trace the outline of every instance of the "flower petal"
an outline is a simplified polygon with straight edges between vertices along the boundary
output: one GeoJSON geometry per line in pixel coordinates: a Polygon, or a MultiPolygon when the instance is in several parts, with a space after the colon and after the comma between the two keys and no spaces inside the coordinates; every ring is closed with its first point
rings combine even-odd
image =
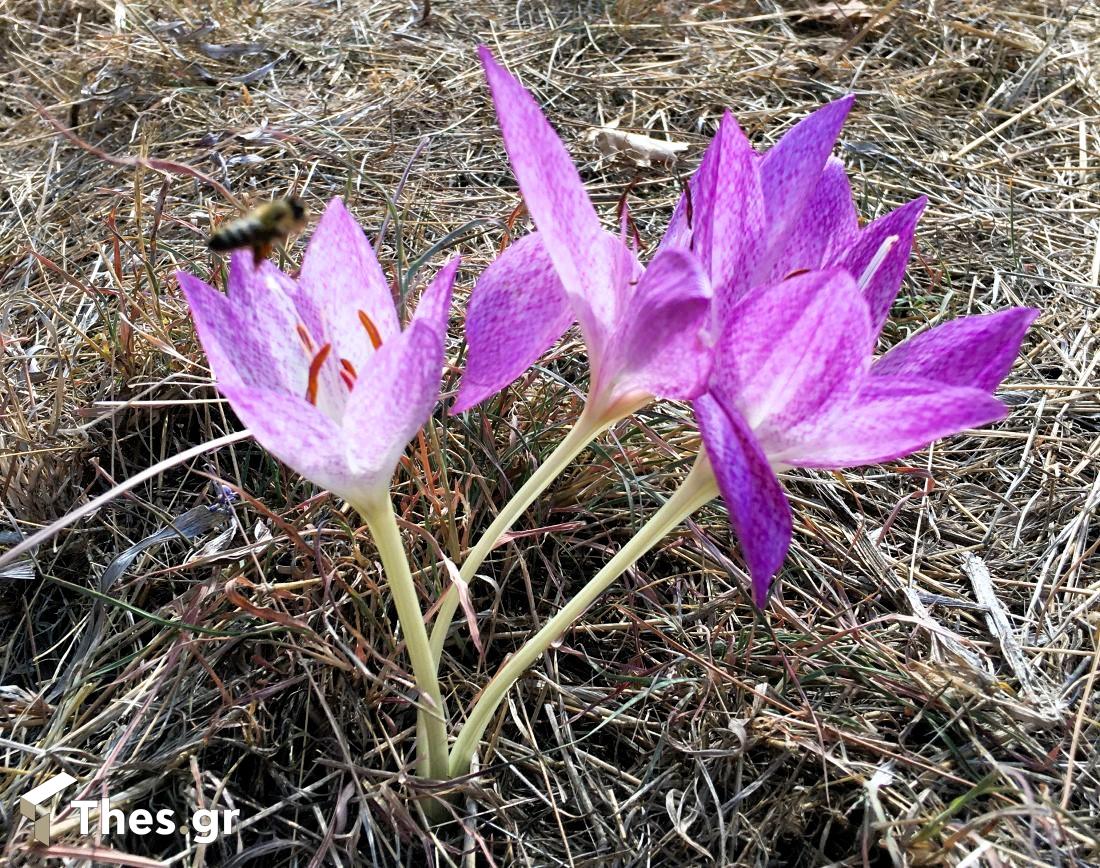
{"type": "Polygon", "coordinates": [[[751,288],[759,259],[763,253],[767,230],[762,190],[761,161],[728,110],[724,115],[717,134],[692,184],[694,233],[691,246],[702,262],[715,289],[715,313],[721,323],[743,294],[751,288]]]}
{"type": "Polygon", "coordinates": [[[542,242],[542,236],[536,232],[523,237],[512,244],[486,268],[478,280],[469,301],[466,314],[467,364],[451,413],[461,413],[499,391],[518,377],[560,337],[574,320],[572,308],[542,242]]]}
{"type": "Polygon", "coordinates": [[[967,316],[944,323],[904,341],[875,362],[871,370],[873,376],[921,378],[933,381],[945,386],[966,386],[992,393],[1009,372],[1016,357],[1025,334],[1040,312],[1034,308],[1018,307],[987,315],[967,316]]]}
{"type": "Polygon", "coordinates": [[[773,577],[780,569],[790,544],[792,529],[790,508],[784,492],[760,446],[745,423],[735,411],[728,412],[710,393],[695,399],[693,406],[710,462],[729,513],[732,528],[740,543],[752,580],[754,602],[761,608],[765,606],[773,577]]]}
{"type": "Polygon", "coordinates": [[[345,461],[340,431],[331,419],[301,397],[282,392],[237,385],[220,384],[219,388],[243,424],[250,429],[261,445],[294,470],[321,486],[345,497],[355,494],[358,486],[345,461]]]}
{"type": "Polygon", "coordinates": [[[772,457],[792,466],[839,469],[893,460],[917,451],[934,441],[966,429],[978,427],[1004,418],[1007,410],[1002,403],[985,392],[975,388],[946,387],[928,380],[868,375],[851,407],[839,410],[833,417],[822,424],[816,436],[796,454],[772,457]]]}
{"type": "Polygon", "coordinates": [[[359,369],[375,351],[374,344],[377,339],[383,344],[399,332],[399,324],[390,288],[372,247],[359,225],[339,197],[334,197],[328,204],[310,240],[304,257],[299,280],[299,292],[295,300],[307,319],[322,320],[325,334],[314,335],[319,342],[332,342],[335,356],[346,359],[359,369]],[[377,333],[373,337],[361,321],[359,310],[368,317],[377,333]]]}
{"type": "Polygon", "coordinates": [[[444,337],[425,322],[413,322],[406,331],[385,344],[366,364],[347,403],[343,419],[343,434],[348,445],[348,463],[360,477],[372,479],[377,485],[386,486],[407,444],[431,416],[438,398],[444,354],[444,337]]]}
{"type": "MultiPolygon", "coordinates": [[[[177,271],[176,276],[194,318],[197,333],[217,382],[224,385],[237,385],[294,392],[304,391],[308,361],[295,330],[297,321],[289,303],[281,304],[278,295],[257,302],[241,297],[242,293],[226,296],[187,272],[177,271]]],[[[235,261],[230,274],[238,267],[235,261]]],[[[251,253],[247,267],[251,270],[251,253]]]]}
{"type": "Polygon", "coordinates": [[[838,158],[830,157],[802,212],[796,227],[791,233],[771,275],[771,280],[778,280],[793,272],[818,269],[829,265],[840,258],[857,237],[859,230],[858,218],[844,164],[838,158]]]}
{"type": "Polygon", "coordinates": [[[854,96],[847,96],[824,106],[799,122],[765,153],[760,166],[761,186],[767,219],[766,235],[763,246],[764,254],[757,261],[756,277],[763,280],[772,271],[773,263],[782,257],[787,238],[798,224],[805,206],[819,183],[828,158],[854,100],[854,96]]]}
{"type": "Polygon", "coordinates": [[[846,254],[837,264],[842,265],[857,279],[866,297],[876,335],[885,322],[902,282],[912,246],[916,225],[927,202],[926,198],[922,196],[877,219],[861,230],[857,239],[846,254]],[[884,254],[880,252],[885,244],[890,244],[884,254]]]}
{"type": "MultiPolygon", "coordinates": [[[[727,152],[727,157],[745,151],[756,156],[733,115],[727,110],[720,121],[718,129],[705,151],[698,167],[690,180],[688,190],[681,194],[659,248],[691,246],[696,212],[712,213],[717,184],[721,176],[723,151],[727,152]]],[[[695,250],[697,254],[709,265],[709,251],[695,250]]],[[[759,189],[758,178],[754,188],[759,189]]]]}
{"type": "Polygon", "coordinates": [[[719,339],[710,387],[726,406],[737,409],[753,429],[769,455],[786,451],[817,430],[818,423],[837,407],[850,403],[870,363],[871,331],[866,305],[849,273],[838,269],[801,274],[773,286],[759,287],[743,299],[719,339]]]}
{"type": "Polygon", "coordinates": [[[577,316],[586,334],[598,332],[600,324],[607,331],[615,320],[618,306],[618,290],[612,280],[612,267],[606,246],[595,242],[603,230],[577,170],[562,143],[529,93],[493,58],[486,46],[480,46],[479,53],[492,94],[506,150],[525,203],[566,292],[575,298],[577,316]]]}
{"type": "Polygon", "coordinates": [[[448,323],[453,287],[458,269],[461,263],[461,256],[455,256],[440,269],[422,295],[412,319],[413,323],[420,322],[430,327],[445,340],[448,329],[448,323]]]}
{"type": "Polygon", "coordinates": [[[613,391],[610,401],[638,391],[661,398],[689,399],[703,391],[710,366],[711,350],[704,341],[701,333],[707,321],[710,308],[710,286],[697,259],[688,249],[670,248],[658,252],[639,280],[634,293],[623,312],[620,327],[611,335],[606,362],[599,372],[613,391]]]}

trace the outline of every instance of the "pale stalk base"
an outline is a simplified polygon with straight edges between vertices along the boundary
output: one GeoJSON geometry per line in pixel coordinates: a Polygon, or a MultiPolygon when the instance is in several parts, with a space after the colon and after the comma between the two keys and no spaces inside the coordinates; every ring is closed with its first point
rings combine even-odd
{"type": "MultiPolygon", "coordinates": [[[[622,417],[594,419],[586,408],[568,434],[501,510],[464,559],[459,573],[464,582],[470,582],[501,536],[508,531],[516,520],[531,504],[596,437],[622,417]]],[[[452,583],[445,591],[431,631],[430,643],[437,670],[442,653],[442,649],[459,604],[458,588],[452,583]]]]}
{"type": "Polygon", "coordinates": [[[497,708],[513,684],[555,641],[559,640],[594,601],[620,576],[685,518],[718,495],[717,485],[706,455],[702,452],[682,485],[634,537],[549,621],[510,658],[487,685],[458,734],[450,754],[450,775],[457,776],[467,773],[473,754],[497,708]]]}
{"type": "Polygon", "coordinates": [[[436,667],[418,598],[390,499],[387,495],[369,502],[355,502],[351,503],[368,524],[380,555],[403,634],[416,685],[419,691],[418,718],[423,721],[423,737],[417,744],[417,774],[443,780],[448,777],[447,734],[446,712],[439,686],[436,667]]]}

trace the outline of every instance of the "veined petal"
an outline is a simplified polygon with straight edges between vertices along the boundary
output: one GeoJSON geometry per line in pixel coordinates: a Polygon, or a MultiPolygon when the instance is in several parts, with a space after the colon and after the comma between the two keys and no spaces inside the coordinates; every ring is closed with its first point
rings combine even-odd
{"type": "Polygon", "coordinates": [[[599,220],[577,171],[564,146],[529,93],[493,58],[486,46],[480,46],[479,53],[492,94],[506,150],[525,203],[566,292],[579,298],[587,310],[576,311],[583,324],[587,312],[607,329],[615,322],[618,305],[617,292],[612,280],[612,267],[606,246],[594,242],[602,231],[599,220]]]}
{"type": "Polygon", "coordinates": [[[309,242],[302,265],[296,302],[299,308],[324,322],[324,334],[314,336],[319,342],[332,342],[336,356],[349,360],[358,370],[375,351],[375,342],[384,344],[400,331],[391,290],[372,247],[358,224],[339,197],[334,197],[328,204],[309,242]],[[369,319],[376,333],[373,337],[358,314],[361,310],[369,319]]]}
{"type": "Polygon", "coordinates": [[[693,407],[719,488],[728,509],[732,528],[740,543],[752,580],[754,602],[761,608],[765,606],[773,578],[780,568],[790,545],[792,526],[789,502],[761,447],[736,411],[728,411],[708,392],[693,401],[693,407]]]}
{"type": "MultiPolygon", "coordinates": [[[[685,247],[691,245],[697,208],[707,214],[713,210],[712,202],[720,173],[723,148],[752,149],[732,114],[727,110],[720,121],[718,129],[708,145],[696,170],[689,182],[689,187],[679,198],[659,248],[674,247],[685,247]]],[[[703,263],[709,266],[709,252],[703,263]]],[[[703,257],[704,251],[696,250],[697,255],[703,257]]]]}
{"type": "Polygon", "coordinates": [[[820,181],[827,160],[854,100],[853,96],[847,96],[824,106],[799,122],[765,153],[760,166],[761,184],[767,217],[766,237],[763,245],[764,255],[757,260],[756,277],[761,279],[770,274],[774,263],[782,257],[786,239],[799,223],[803,209],[820,181]]]}
{"type": "MultiPolygon", "coordinates": [[[[689,217],[693,218],[694,202],[689,206],[688,201],[690,196],[694,197],[694,193],[683,192],[678,200],[665,232],[658,246],[658,252],[665,249],[681,247],[687,248],[691,246],[692,236],[692,226],[689,217]]],[[[710,152],[709,147],[704,156],[704,162],[710,152]]],[[[713,140],[710,147],[714,148],[713,140]]]]}
{"type": "Polygon", "coordinates": [[[486,268],[477,282],[469,301],[466,314],[467,364],[451,413],[461,413],[499,391],[518,377],[562,335],[574,319],[572,308],[540,237],[537,232],[523,237],[512,244],[486,268]]]}
{"type": "Polygon", "coordinates": [[[277,298],[247,305],[236,297],[229,298],[187,272],[177,271],[176,276],[194,318],[197,333],[217,382],[223,385],[237,385],[295,393],[304,390],[308,360],[296,334],[297,321],[288,305],[280,305],[277,298]]]}
{"type": "Polygon", "coordinates": [[[356,483],[345,461],[341,434],[335,422],[301,397],[283,392],[237,385],[220,384],[219,388],[241,421],[254,435],[261,445],[294,470],[323,487],[343,496],[356,493],[356,483]]]}
{"type": "Polygon", "coordinates": [[[448,323],[453,287],[461,260],[461,256],[455,256],[440,269],[422,295],[412,319],[413,323],[422,323],[430,327],[445,339],[448,331],[448,323]]]}
{"type": "Polygon", "coordinates": [[[759,287],[741,301],[719,339],[710,388],[725,406],[738,409],[770,455],[787,450],[817,430],[818,423],[838,406],[845,406],[852,400],[869,365],[870,322],[865,303],[850,275],[838,269],[801,274],[775,285],[759,287]]]}
{"type": "Polygon", "coordinates": [[[846,268],[856,279],[864,293],[870,310],[875,336],[881,330],[901,285],[912,246],[916,225],[927,202],[926,198],[922,196],[877,219],[862,229],[856,241],[837,264],[846,268]]]}
{"type": "Polygon", "coordinates": [[[426,323],[414,321],[407,330],[391,340],[369,359],[346,406],[343,419],[343,432],[347,445],[347,459],[353,470],[362,477],[375,479],[382,485],[387,484],[405,447],[431,416],[438,398],[444,354],[444,337],[426,323]]]}
{"type": "Polygon", "coordinates": [[[778,280],[793,272],[818,269],[830,265],[842,256],[857,237],[859,230],[858,217],[844,165],[838,158],[830,157],[802,212],[796,227],[791,233],[773,269],[771,280],[778,280]]]}
{"type": "Polygon", "coordinates": [[[312,311],[299,309],[298,300],[301,294],[297,283],[266,258],[257,262],[250,250],[236,250],[231,254],[226,294],[236,309],[242,312],[256,312],[254,322],[265,332],[274,334],[276,328],[285,328],[286,323],[294,324],[293,331],[297,331],[297,325],[304,325],[311,335],[318,341],[323,330],[317,317],[312,316],[312,311]]]}
{"type": "Polygon", "coordinates": [[[941,438],[1005,418],[1006,409],[1002,403],[985,392],[975,388],[944,386],[927,380],[881,376],[867,376],[852,406],[838,411],[821,425],[815,436],[790,454],[770,457],[792,466],[839,469],[893,460],[915,452],[941,438]]]}
{"type": "Polygon", "coordinates": [[[641,277],[623,313],[619,328],[611,335],[605,362],[600,371],[616,397],[639,391],[662,398],[686,399],[695,397],[704,389],[710,366],[711,351],[701,336],[710,310],[710,287],[697,258],[688,249],[670,248],[658,252],[641,277]]]}
{"type": "Polygon", "coordinates": [[[715,289],[715,316],[721,323],[743,294],[750,289],[761,258],[765,253],[768,233],[763,193],[762,162],[728,110],[724,115],[717,134],[692,184],[693,202],[693,233],[692,248],[703,264],[715,289]]]}
{"type": "Polygon", "coordinates": [[[1037,309],[1020,307],[985,315],[967,316],[944,323],[906,340],[891,350],[873,364],[871,371],[874,377],[924,378],[946,386],[966,386],[992,393],[1011,369],[1025,334],[1039,314],[1037,309]]]}

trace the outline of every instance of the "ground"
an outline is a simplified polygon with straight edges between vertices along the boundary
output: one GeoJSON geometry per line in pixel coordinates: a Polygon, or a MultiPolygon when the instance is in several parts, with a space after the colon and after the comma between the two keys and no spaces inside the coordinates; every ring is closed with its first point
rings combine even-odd
{"type": "MultiPolygon", "coordinates": [[[[1043,310],[1000,394],[1012,409],[1006,422],[948,439],[904,462],[841,473],[788,473],[796,520],[794,546],[768,611],[755,614],[720,502],[709,505],[613,588],[514,690],[487,735],[476,774],[448,785],[456,823],[427,832],[410,776],[413,718],[406,661],[369,535],[348,509],[243,440],[169,468],[59,531],[0,584],[0,790],[6,864],[39,864],[49,854],[87,864],[96,843],[60,816],[51,850],[30,850],[18,796],[61,769],[131,808],[239,808],[236,831],[206,846],[177,835],[109,835],[101,864],[276,865],[1086,865],[1100,862],[1096,572],[1098,476],[1097,322],[1100,14],[1091,2],[676,2],[249,2],[200,5],[9,0],[0,9],[0,335],[3,351],[0,469],[5,545],[52,523],[157,462],[240,427],[214,389],[172,272],[182,267],[220,283],[224,273],[203,242],[213,223],[238,212],[216,181],[246,204],[294,190],[315,211],[340,194],[373,235],[388,217],[382,253],[396,273],[441,241],[428,270],[454,249],[464,253],[457,312],[519,202],[474,54],[483,41],[531,88],[565,139],[609,222],[624,195],[649,250],[725,107],[761,147],[814,107],[851,91],[859,98],[839,144],[866,220],[922,193],[930,200],[883,346],[952,317],[1027,303],[1043,310]],[[601,157],[589,133],[610,122],[689,146],[676,166],[639,168],[601,157]]],[[[510,651],[618,548],[683,474],[697,441],[688,407],[659,403],[614,428],[530,510],[472,587],[484,653],[456,626],[443,663],[443,686],[458,715],[510,651]]],[[[455,561],[574,419],[585,372],[579,342],[568,338],[519,384],[463,418],[437,414],[398,471],[394,491],[427,605],[445,582],[432,538],[455,561]]],[[[455,312],[445,388],[452,392],[462,367],[461,314],[455,312]]],[[[289,269],[301,261],[301,238],[282,254],[289,269]]]]}

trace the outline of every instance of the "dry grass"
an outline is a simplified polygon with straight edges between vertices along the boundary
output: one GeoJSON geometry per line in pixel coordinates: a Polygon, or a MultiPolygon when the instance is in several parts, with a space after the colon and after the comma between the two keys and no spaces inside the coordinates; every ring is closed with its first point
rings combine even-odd
{"type": "MultiPolygon", "coordinates": [[[[761,143],[819,103],[853,88],[861,96],[841,146],[866,218],[923,192],[931,201],[886,342],[948,318],[1023,303],[1044,309],[1002,394],[1015,410],[1005,423],[941,443],[907,463],[840,474],[791,474],[798,525],[780,596],[764,617],[754,616],[718,503],[667,540],[514,690],[482,752],[481,773],[453,785],[461,826],[424,833],[407,768],[413,744],[410,683],[368,537],[343,507],[244,442],[170,471],[68,529],[34,555],[35,577],[0,583],[0,788],[6,864],[39,864],[15,805],[31,782],[61,769],[135,807],[239,807],[239,831],[205,848],[177,836],[111,836],[103,846],[187,865],[1087,865],[1100,861],[1097,572],[1100,435],[1097,383],[1100,127],[1098,8],[1087,2],[750,2],[434,3],[426,22],[407,2],[154,4],[10,0],[0,7],[0,288],[3,364],[0,472],[5,530],[29,532],[158,461],[237,425],[218,400],[171,273],[178,266],[221,280],[202,242],[211,220],[234,211],[212,188],[183,176],[106,163],[58,138],[31,107],[35,100],[106,152],[186,161],[248,199],[296,188],[315,208],[337,193],[372,227],[423,140],[385,238],[386,257],[407,262],[471,220],[497,221],[464,242],[463,289],[491,256],[516,197],[472,48],[488,41],[545,104],[608,214],[637,173],[600,162],[583,135],[600,120],[690,143],[689,168],[727,105],[761,143]],[[104,575],[117,556],[187,512],[197,537],[156,542],[104,575]],[[218,504],[210,475],[242,490],[223,536],[199,507],[218,504]]],[[[529,535],[500,550],[474,588],[486,650],[483,659],[457,628],[443,666],[452,709],[463,709],[509,651],[624,540],[675,482],[694,437],[685,408],[661,404],[607,436],[520,523],[529,535]]],[[[429,598],[440,588],[435,541],[454,559],[556,440],[576,409],[577,347],[568,343],[524,382],[467,419],[437,418],[396,479],[399,513],[427,531],[407,535],[429,598]]],[[[629,197],[644,238],[656,239],[678,187],[667,170],[642,171],[629,197]]],[[[92,842],[69,829],[51,851],[87,865],[92,842]]]]}

